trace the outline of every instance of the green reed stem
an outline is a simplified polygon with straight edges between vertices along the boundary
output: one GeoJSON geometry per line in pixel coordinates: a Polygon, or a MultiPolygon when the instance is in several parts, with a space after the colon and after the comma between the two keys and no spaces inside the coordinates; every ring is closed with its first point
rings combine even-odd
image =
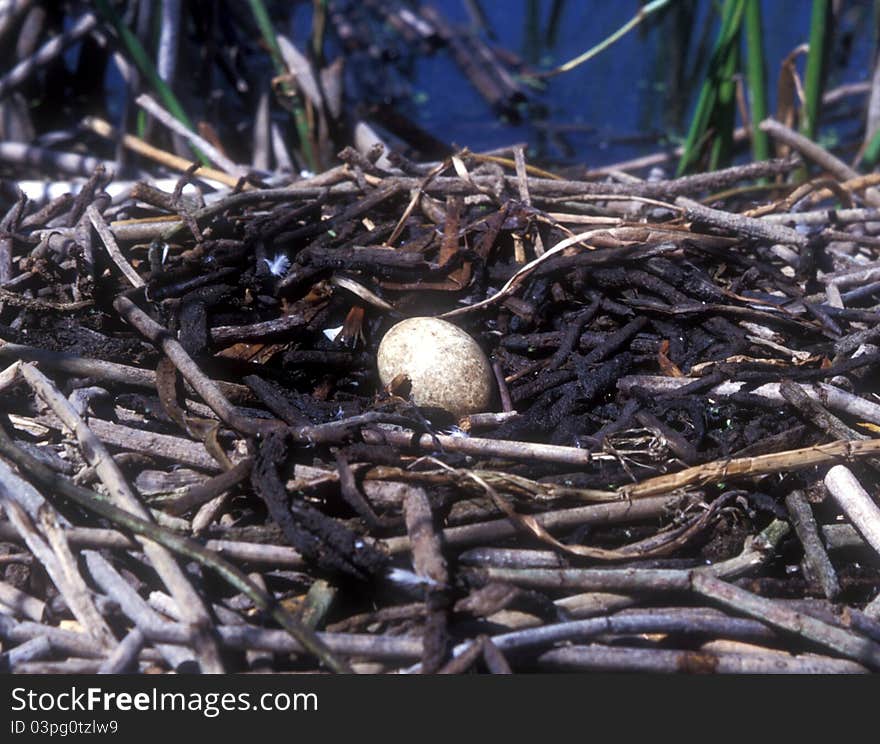
{"type": "Polygon", "coordinates": [[[717,108],[720,94],[728,95],[724,84],[736,67],[731,67],[731,56],[738,41],[745,4],[745,0],[725,0],[719,32],[712,54],[684,146],[684,151],[677,170],[679,176],[691,168],[699,158],[702,144],[705,140],[710,125],[717,116],[717,108]]]}
{"type": "MultiPolygon", "coordinates": [[[[126,26],[107,0],[95,0],[95,4],[101,16],[107,21],[113,25],[129,57],[159,96],[163,103],[170,113],[188,128],[193,129],[192,123],[172,90],[161,77],[135,34],[126,26]]],[[[210,161],[194,147],[193,152],[203,165],[210,165],[210,161]]]]}
{"type": "Polygon", "coordinates": [[[770,155],[769,137],[758,125],[766,118],[768,109],[766,79],[766,69],[761,4],[760,0],[747,0],[745,11],[745,28],[747,55],[746,60],[746,78],[750,104],[751,136],[753,156],[755,160],[767,160],[770,155]]]}
{"type": "MultiPolygon", "coordinates": [[[[313,171],[318,171],[318,164],[308,120],[300,98],[288,83],[283,83],[284,94],[287,98],[294,121],[303,156],[309,169],[313,171]]],[[[285,77],[289,72],[283,58],[270,17],[262,0],[248,0],[256,24],[262,36],[268,50],[277,74],[285,77]]]]}
{"type": "Polygon", "coordinates": [[[804,89],[805,93],[804,114],[801,126],[801,132],[811,139],[816,138],[821,99],[823,93],[825,64],[832,30],[831,20],[831,0],[813,0],[809,42],[809,51],[806,67],[804,89]]]}

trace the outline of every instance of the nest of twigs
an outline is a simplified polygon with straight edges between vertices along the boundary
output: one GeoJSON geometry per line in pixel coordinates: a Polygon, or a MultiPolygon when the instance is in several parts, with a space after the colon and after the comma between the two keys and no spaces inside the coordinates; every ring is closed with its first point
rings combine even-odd
{"type": "Polygon", "coordinates": [[[101,167],[75,199],[59,199],[38,210],[22,198],[2,220],[0,312],[0,490],[3,579],[0,583],[0,659],[15,672],[320,670],[421,671],[592,669],[731,671],[862,671],[880,666],[876,508],[858,482],[874,489],[880,452],[877,393],[877,213],[870,205],[829,213],[821,183],[791,199],[783,180],[799,161],[777,160],[667,181],[568,181],[530,175],[521,158],[459,156],[437,165],[384,170],[350,151],[336,169],[274,189],[246,182],[210,201],[141,184],[111,205],[101,167]],[[414,406],[403,389],[382,389],[374,356],[384,331],[403,316],[441,315],[471,333],[493,361],[498,391],[495,408],[460,419],[414,406]],[[778,180],[775,200],[756,208],[735,191],[705,207],[696,200],[756,179],[778,180]]]}

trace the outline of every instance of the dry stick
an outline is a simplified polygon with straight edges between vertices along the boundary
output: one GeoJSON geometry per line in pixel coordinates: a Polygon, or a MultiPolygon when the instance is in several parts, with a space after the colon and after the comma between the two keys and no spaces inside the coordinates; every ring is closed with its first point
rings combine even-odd
{"type": "Polygon", "coordinates": [[[106,650],[85,632],[76,632],[30,621],[18,622],[4,615],[0,615],[0,639],[6,644],[20,644],[37,637],[46,637],[56,654],[72,656],[94,658],[105,658],[106,650]]]}
{"type": "Polygon", "coordinates": [[[113,161],[103,160],[97,158],[76,153],[61,152],[17,142],[0,142],[0,161],[39,168],[41,172],[47,172],[55,170],[72,175],[83,176],[89,176],[99,167],[104,167],[111,173],[116,166],[113,161]]]}
{"type": "Polygon", "coordinates": [[[747,614],[771,625],[803,637],[828,648],[837,653],[875,669],[880,667],[880,645],[849,631],[835,627],[806,614],[792,610],[778,602],[761,597],[705,573],[691,572],[691,587],[699,595],[720,603],[736,612],[747,614]]]}
{"type": "Polygon", "coordinates": [[[11,364],[0,372],[0,392],[18,381],[19,369],[21,365],[21,361],[16,361],[11,364]]]}
{"type": "Polygon", "coordinates": [[[46,603],[34,597],[5,582],[0,581],[0,603],[9,614],[25,617],[38,622],[42,620],[46,603]]]}
{"type": "MultiPolygon", "coordinates": [[[[819,224],[826,226],[829,222],[829,209],[802,212],[788,212],[776,214],[769,214],[761,217],[761,222],[772,223],[819,224]]],[[[874,221],[880,218],[880,209],[870,208],[834,209],[833,214],[835,223],[856,223],[874,221]]],[[[855,239],[859,236],[851,236],[851,239],[855,239]]]]}
{"type": "MultiPolygon", "coordinates": [[[[366,429],[361,433],[365,442],[373,444],[390,444],[397,447],[417,447],[425,451],[432,452],[436,450],[438,441],[444,452],[458,452],[482,458],[491,458],[496,457],[520,460],[525,459],[561,463],[569,465],[586,467],[593,463],[589,452],[574,447],[515,441],[485,439],[474,437],[462,438],[439,434],[435,436],[425,434],[417,437],[414,432],[404,430],[366,429]]],[[[607,499],[610,493],[596,490],[598,498],[607,499]]]]}
{"type": "Polygon", "coordinates": [[[131,671],[134,666],[146,640],[142,632],[137,628],[133,628],[118,645],[97,670],[97,674],[120,674],[131,671]]]}
{"type": "Polygon", "coordinates": [[[498,649],[505,650],[518,650],[570,640],[582,639],[609,634],[631,634],[680,632],[688,630],[688,626],[696,632],[711,632],[731,626],[735,621],[705,617],[701,619],[689,618],[683,624],[680,618],[669,618],[649,612],[629,615],[616,614],[612,616],[573,621],[520,630],[493,636],[491,640],[498,649]]]}
{"type": "MultiPolygon", "coordinates": [[[[147,604],[134,589],[118,573],[112,565],[97,552],[87,550],[82,552],[90,574],[97,585],[118,604],[122,613],[132,621],[137,629],[144,633],[145,628],[169,622],[147,604]]],[[[195,658],[189,650],[175,645],[156,644],[156,649],[168,663],[173,671],[182,664],[191,661],[195,658]]]]}
{"type": "MultiPolygon", "coordinates": [[[[669,510],[683,501],[678,495],[642,499],[637,502],[621,502],[545,512],[534,517],[547,530],[565,529],[585,524],[615,524],[625,522],[635,522],[663,517],[669,510]]],[[[204,547],[213,553],[244,562],[298,568],[305,564],[297,551],[290,547],[216,539],[207,541],[204,547]]],[[[447,528],[442,531],[443,544],[451,546],[464,546],[506,539],[520,534],[518,528],[507,519],[499,519],[456,527],[447,528]]],[[[132,549],[137,546],[131,539],[115,530],[93,528],[73,527],[68,530],[68,538],[71,544],[84,548],[132,549]]],[[[397,537],[384,539],[381,544],[392,555],[408,552],[410,548],[409,537],[397,537]]],[[[7,541],[19,541],[16,536],[0,522],[0,539],[7,541]]]]}
{"type": "Polygon", "coordinates": [[[811,140],[774,119],[768,118],[761,122],[759,126],[761,130],[767,133],[776,140],[796,150],[806,158],[812,161],[839,180],[844,181],[857,178],[861,175],[845,163],[811,140]]]}
{"type": "Polygon", "coordinates": [[[47,504],[39,511],[38,520],[43,532],[58,561],[59,567],[63,573],[68,586],[75,595],[81,611],[88,614],[90,621],[87,627],[90,633],[101,641],[109,649],[115,648],[118,642],[110,627],[106,624],[95,604],[90,590],[80,572],[78,564],[67,543],[63,528],[59,525],[57,512],[47,504]]]}
{"type": "Polygon", "coordinates": [[[685,217],[689,220],[709,224],[752,239],[765,240],[774,243],[791,244],[802,248],[806,246],[808,241],[807,237],[790,228],[781,225],[769,224],[759,219],[707,207],[685,197],[677,197],[675,204],[684,209],[685,217]]]}
{"type": "MultiPolygon", "coordinates": [[[[784,399],[791,404],[799,414],[809,414],[811,422],[829,435],[840,439],[851,440],[868,440],[868,436],[849,427],[841,420],[832,414],[816,399],[807,394],[803,387],[788,381],[783,381],[780,385],[780,392],[784,399]]],[[[875,469],[880,471],[880,458],[865,458],[866,463],[875,469]]]]}
{"type": "MultiPolygon", "coordinates": [[[[837,653],[874,668],[880,667],[880,645],[854,633],[831,625],[736,587],[702,570],[687,571],[633,570],[627,571],[618,569],[604,572],[628,575],[619,577],[634,588],[657,591],[684,590],[690,589],[699,595],[720,603],[730,608],[829,648],[837,653]]],[[[625,619],[616,616],[564,623],[517,631],[493,637],[493,642],[501,649],[521,648],[607,633],[632,632],[634,623],[628,627],[625,619]]],[[[650,627],[650,621],[646,620],[642,628],[650,627]]]]}
{"type": "Polygon", "coordinates": [[[8,93],[28,79],[35,71],[37,67],[44,65],[64,52],[64,50],[92,31],[99,21],[93,13],[84,13],[71,28],[42,45],[34,54],[15,65],[0,81],[0,99],[4,98],[8,93]]]}
{"type": "Polygon", "coordinates": [[[635,648],[592,644],[588,646],[571,646],[544,652],[536,661],[539,667],[551,670],[662,673],[678,673],[685,672],[723,674],[869,674],[865,667],[857,663],[835,658],[811,655],[735,653],[727,651],[691,650],[685,651],[654,648],[635,648]]]}
{"type": "MultiPolygon", "coordinates": [[[[692,467],[679,472],[648,479],[639,483],[620,487],[617,492],[624,498],[637,499],[673,491],[680,488],[705,485],[738,477],[752,477],[790,470],[817,466],[841,460],[850,461],[880,454],[880,438],[862,441],[839,441],[793,450],[753,457],[718,460],[692,467]]],[[[880,532],[879,530],[877,546],[880,546],[880,532]]]]}
{"type": "MultiPolygon", "coordinates": [[[[23,364],[22,376],[39,396],[75,435],[86,462],[93,467],[108,491],[111,503],[147,521],[153,521],[150,513],[134,493],[118,466],[102,443],[91,431],[73,407],[49,380],[31,364],[23,364]]],[[[139,539],[141,544],[151,563],[170,592],[188,621],[202,628],[209,628],[212,623],[206,607],[173,557],[165,548],[147,540],[139,539]]],[[[224,670],[216,646],[206,637],[205,644],[198,650],[203,671],[215,673],[224,670]]]]}
{"type": "MultiPolygon", "coordinates": [[[[141,155],[168,167],[186,173],[194,163],[186,159],[172,154],[148,144],[141,139],[129,134],[123,134],[121,138],[122,144],[129,149],[141,155]]],[[[206,167],[199,167],[193,172],[196,177],[212,180],[233,188],[237,186],[240,179],[218,170],[206,167]]],[[[117,135],[112,126],[107,122],[97,117],[85,117],[82,123],[84,127],[107,139],[115,139],[117,135]]]]}
{"type": "Polygon", "coordinates": [[[114,307],[125,320],[161,349],[187,381],[224,423],[246,434],[256,434],[267,433],[284,426],[283,422],[272,419],[258,419],[242,415],[227,400],[215,382],[205,376],[180,343],[163,327],[152,319],[125,296],[119,296],[114,302],[114,307]]]}
{"type": "MultiPolygon", "coordinates": [[[[623,522],[637,522],[644,519],[652,519],[664,516],[668,510],[683,502],[680,496],[666,496],[645,499],[635,502],[623,501],[547,512],[533,515],[536,521],[546,530],[563,529],[585,524],[613,524],[623,522]]],[[[520,528],[509,519],[505,518],[444,529],[442,533],[444,546],[464,546],[506,539],[520,534],[520,528]]],[[[406,536],[383,539],[380,543],[392,554],[407,551],[409,547],[409,540],[406,536]]]]}
{"type": "Polygon", "coordinates": [[[827,274],[822,277],[822,281],[828,286],[833,286],[839,289],[854,285],[859,285],[876,281],[880,276],[880,262],[875,262],[855,268],[850,268],[842,271],[827,274]]]}
{"type": "Polygon", "coordinates": [[[188,142],[200,150],[213,162],[221,167],[225,172],[238,178],[244,177],[247,173],[246,169],[232,161],[205,139],[189,129],[161,106],[151,97],[147,94],[141,94],[135,99],[135,103],[147,111],[169,129],[185,138],[188,142]]]}
{"type": "Polygon", "coordinates": [[[19,190],[17,200],[7,212],[0,221],[0,285],[4,284],[13,278],[13,253],[14,243],[13,234],[20,229],[20,221],[27,202],[25,195],[19,190]]]}
{"type": "MultiPolygon", "coordinates": [[[[826,488],[852,524],[876,552],[880,553],[880,510],[849,469],[841,465],[836,465],[827,472],[824,481],[826,488]]],[[[876,599],[864,610],[872,619],[880,619],[880,604],[876,599]]]]}
{"type": "MultiPolygon", "coordinates": [[[[322,632],[315,636],[334,653],[369,658],[393,660],[409,660],[418,659],[421,653],[421,640],[415,637],[385,636],[370,634],[338,633],[322,632]]],[[[304,646],[284,631],[254,627],[250,625],[221,625],[216,628],[218,636],[225,646],[238,649],[271,651],[280,654],[303,654],[304,646]]],[[[184,624],[166,623],[160,626],[145,627],[145,634],[150,641],[174,644],[184,644],[189,642],[190,631],[184,624]]]]}
{"type": "MultiPolygon", "coordinates": [[[[122,527],[162,545],[212,570],[233,587],[244,594],[260,609],[269,614],[308,651],[331,669],[338,672],[350,672],[348,665],[335,657],[319,639],[287,610],[259,588],[241,571],[195,541],[179,535],[112,505],[98,493],[81,488],[58,476],[55,472],[16,446],[0,425],[0,454],[14,461],[16,465],[60,497],[66,498],[122,527]]],[[[0,474],[6,465],[0,458],[0,474]]]]}
{"type": "Polygon", "coordinates": [[[426,673],[436,672],[448,653],[447,629],[448,599],[444,600],[443,591],[448,585],[449,579],[447,564],[442,552],[441,542],[434,528],[433,515],[426,491],[418,486],[409,486],[404,502],[404,515],[413,557],[413,566],[417,575],[427,579],[428,586],[425,593],[426,619],[423,639],[422,666],[426,673]]]}
{"type": "MultiPolygon", "coordinates": [[[[615,569],[514,569],[489,567],[475,570],[476,574],[486,581],[498,581],[520,586],[539,589],[578,589],[602,593],[641,590],[650,592],[682,590],[688,584],[687,571],[676,569],[619,568],[615,569]]],[[[789,532],[788,524],[780,520],[775,520],[752,540],[747,541],[741,553],[728,560],[697,569],[718,577],[735,578],[750,572],[773,557],[780,542],[789,532]]]]}
{"type": "Polygon", "coordinates": [[[832,414],[819,402],[818,397],[811,397],[803,386],[794,383],[790,381],[783,381],[779,387],[780,395],[799,413],[808,413],[810,421],[822,430],[831,435],[841,439],[854,440],[867,440],[868,436],[849,427],[841,420],[832,414]]]}
{"type": "Polygon", "coordinates": [[[839,550],[862,549],[868,549],[868,547],[855,528],[848,524],[825,524],[821,526],[821,533],[824,544],[827,550],[832,551],[839,550]]]}
{"type": "Polygon", "coordinates": [[[174,461],[178,464],[185,464],[212,472],[221,471],[221,466],[205,450],[204,445],[179,437],[136,429],[97,419],[90,419],[90,427],[99,440],[105,443],[128,450],[140,452],[152,456],[161,457],[174,461]]]}
{"type": "Polygon", "coordinates": [[[825,596],[830,600],[834,600],[841,590],[834,568],[827,554],[819,536],[816,522],[809,504],[801,491],[794,490],[785,497],[785,502],[797,535],[804,549],[804,560],[807,565],[809,572],[819,583],[825,596]]]}
{"type": "Polygon", "coordinates": [[[86,210],[86,215],[103,241],[108,253],[113,261],[132,285],[136,288],[144,287],[145,283],[121,252],[111,231],[103,218],[92,204],[86,210]]]}
{"type": "Polygon", "coordinates": [[[0,655],[0,673],[9,673],[10,670],[14,670],[18,665],[23,663],[37,660],[50,655],[53,651],[51,644],[47,638],[41,636],[32,639],[14,648],[7,651],[0,655]]]}
{"type": "MultiPolygon", "coordinates": [[[[205,544],[205,548],[226,558],[251,564],[263,564],[277,568],[300,568],[306,564],[294,547],[225,540],[207,540],[205,544]]],[[[96,528],[72,527],[66,530],[68,543],[79,548],[138,550],[138,543],[126,535],[116,530],[96,528]]],[[[23,539],[8,523],[0,522],[0,541],[21,543],[23,539]]]]}
{"type": "Polygon", "coordinates": [[[64,599],[68,607],[81,626],[88,629],[93,638],[105,648],[114,648],[116,641],[112,634],[106,635],[106,626],[101,622],[97,626],[93,624],[100,616],[86,593],[81,592],[81,587],[71,585],[55,554],[39,534],[26,510],[16,500],[10,489],[13,473],[10,471],[0,484],[0,501],[3,505],[10,523],[15,527],[32,553],[40,563],[64,599]]]}
{"type": "MultiPolygon", "coordinates": [[[[96,359],[90,359],[64,352],[58,352],[31,346],[4,342],[0,339],[0,362],[14,362],[18,360],[37,362],[42,368],[69,375],[92,378],[98,381],[107,381],[142,388],[156,390],[156,375],[154,371],[96,359]]],[[[220,381],[216,384],[226,396],[235,400],[253,400],[253,395],[247,386],[220,381]]]]}

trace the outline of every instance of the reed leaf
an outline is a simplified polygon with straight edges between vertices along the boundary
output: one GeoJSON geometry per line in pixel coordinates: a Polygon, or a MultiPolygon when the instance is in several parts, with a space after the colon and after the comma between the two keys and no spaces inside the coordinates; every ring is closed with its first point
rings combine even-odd
{"type": "Polygon", "coordinates": [[[812,6],[809,46],[804,87],[804,113],[801,124],[801,132],[811,139],[816,138],[818,120],[824,84],[827,54],[831,45],[832,27],[831,4],[830,0],[814,0],[812,6]]]}
{"type": "MultiPolygon", "coordinates": [[[[723,8],[720,28],[684,146],[684,151],[678,165],[678,175],[682,174],[691,168],[699,158],[702,147],[712,124],[727,127],[725,115],[719,112],[719,96],[722,101],[722,111],[729,100],[731,93],[726,84],[733,83],[730,79],[736,68],[737,48],[745,5],[745,0],[725,0],[723,8]]],[[[725,147],[730,146],[718,145],[718,158],[722,155],[725,147]]],[[[732,125],[726,135],[732,137],[732,125]]],[[[723,131],[718,134],[725,135],[723,131]]]]}
{"type": "MultiPolygon", "coordinates": [[[[311,129],[300,98],[288,83],[284,83],[284,93],[287,99],[294,121],[302,153],[309,169],[315,173],[318,169],[318,163],[315,151],[311,129]]],[[[255,22],[266,45],[278,76],[287,76],[289,72],[283,58],[270,17],[262,0],[249,0],[249,5],[255,22]]]]}
{"type": "MultiPolygon", "coordinates": [[[[128,56],[158,95],[169,112],[189,129],[194,129],[192,124],[184,109],[171,89],[161,77],[135,34],[126,26],[107,0],[96,0],[95,5],[100,15],[107,21],[113,25],[128,56]]],[[[197,149],[193,148],[194,153],[202,165],[210,165],[210,161],[197,149]]]]}
{"type": "Polygon", "coordinates": [[[767,160],[770,156],[769,136],[758,125],[766,118],[768,109],[762,14],[760,0],[747,0],[745,12],[746,60],[746,78],[750,104],[751,134],[753,157],[757,160],[767,160]]]}

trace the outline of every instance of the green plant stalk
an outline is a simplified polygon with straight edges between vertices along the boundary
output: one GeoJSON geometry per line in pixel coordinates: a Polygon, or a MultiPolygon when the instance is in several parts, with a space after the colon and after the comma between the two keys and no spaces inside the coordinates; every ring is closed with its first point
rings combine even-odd
{"type": "Polygon", "coordinates": [[[270,615],[306,649],[329,668],[338,673],[351,673],[349,666],[335,655],[318,636],[256,585],[245,573],[215,553],[189,538],[182,536],[115,506],[98,493],[75,485],[60,477],[52,470],[16,446],[4,429],[0,425],[0,454],[12,461],[20,470],[42,486],[46,493],[63,497],[125,529],[149,539],[186,558],[195,561],[216,573],[236,590],[244,594],[260,609],[270,615]]]}
{"type": "Polygon", "coordinates": [[[880,158],[880,129],[878,129],[872,137],[865,149],[861,161],[861,165],[866,168],[872,168],[880,158]]]}
{"type": "MultiPolygon", "coordinates": [[[[148,81],[150,85],[157,93],[165,106],[173,116],[183,123],[186,127],[192,130],[193,126],[189,118],[171,89],[159,75],[155,67],[135,34],[128,28],[106,0],[95,0],[95,4],[102,17],[113,25],[130,58],[148,81]]],[[[210,166],[209,159],[197,149],[193,148],[194,153],[202,165],[210,166]]]]}
{"type": "Polygon", "coordinates": [[[740,44],[730,44],[720,72],[720,79],[717,85],[717,97],[712,119],[712,127],[714,134],[710,151],[709,168],[713,170],[729,165],[733,149],[733,135],[736,117],[736,84],[734,77],[738,68],[740,59],[740,44]]]}
{"type": "Polygon", "coordinates": [[[824,83],[825,60],[829,46],[830,26],[827,22],[830,17],[830,0],[813,0],[809,42],[809,51],[805,73],[804,92],[804,115],[801,125],[801,132],[812,140],[816,139],[818,119],[824,83]]]}
{"type": "Polygon", "coordinates": [[[747,55],[746,60],[746,78],[750,104],[751,136],[753,156],[755,160],[767,160],[770,156],[769,136],[758,125],[767,117],[768,105],[767,99],[766,70],[761,4],[760,0],[746,0],[745,17],[745,28],[747,55]]]}
{"type": "Polygon", "coordinates": [[[738,39],[745,4],[745,0],[725,0],[719,32],[708,66],[706,77],[703,83],[685,143],[683,153],[678,165],[677,174],[682,176],[697,160],[716,107],[719,86],[724,80],[725,61],[729,54],[729,49],[738,39]]]}
{"type": "MultiPolygon", "coordinates": [[[[278,76],[287,76],[289,72],[283,58],[270,17],[262,0],[249,0],[252,15],[266,45],[278,76]]],[[[307,118],[299,96],[285,82],[284,93],[289,99],[297,134],[308,168],[314,172],[318,170],[317,159],[307,118]]]]}

